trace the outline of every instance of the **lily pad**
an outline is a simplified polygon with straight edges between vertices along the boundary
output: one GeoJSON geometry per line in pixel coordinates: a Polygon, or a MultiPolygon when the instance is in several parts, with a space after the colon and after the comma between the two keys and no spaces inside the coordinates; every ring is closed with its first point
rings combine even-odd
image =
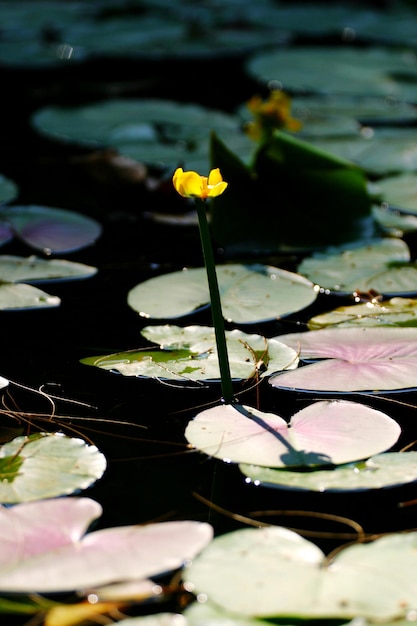
{"type": "Polygon", "coordinates": [[[17,197],[18,191],[18,187],[16,183],[10,179],[0,174],[0,204],[3,203],[8,202],[12,200],[17,197]]]}
{"type": "Polygon", "coordinates": [[[21,257],[10,255],[0,255],[0,283],[30,283],[80,279],[90,277],[96,273],[97,269],[94,267],[79,263],[58,259],[43,259],[35,256],[25,257],[21,257]]]}
{"type": "Polygon", "coordinates": [[[109,528],[85,534],[87,527],[102,514],[101,506],[91,498],[65,497],[21,504],[8,508],[0,508],[0,535],[2,539],[2,549],[0,557],[0,588],[1,592],[42,593],[72,591],[104,585],[117,581],[140,580],[180,568],[185,561],[192,558],[211,541],[213,533],[210,524],[191,521],[177,521],[109,528]]]}
{"type": "Polygon", "coordinates": [[[185,585],[193,587],[194,593],[207,595],[210,602],[233,613],[254,617],[326,618],[341,619],[360,617],[379,622],[404,617],[415,607],[417,585],[414,573],[417,566],[417,533],[393,533],[369,543],[351,545],[340,551],[329,562],[318,547],[294,532],[280,527],[242,529],[217,537],[192,563],[185,573],[185,585]]]}
{"type": "Polygon", "coordinates": [[[344,401],[322,401],[308,406],[293,415],[289,423],[275,414],[262,412],[250,407],[229,404],[217,406],[201,412],[186,426],[185,437],[194,447],[208,455],[228,462],[253,464],[268,467],[311,467],[341,464],[365,458],[386,450],[395,444],[400,434],[400,428],[397,422],[381,412],[362,404],[344,401]]]}
{"type": "MultiPolygon", "coordinates": [[[[173,168],[180,163],[196,171],[209,171],[209,142],[210,134],[214,129],[241,153],[250,154],[252,147],[250,140],[241,132],[239,119],[235,116],[194,104],[187,104],[155,99],[137,100],[126,100],[116,99],[91,104],[80,107],[46,107],[39,110],[32,115],[32,125],[43,134],[55,136],[82,144],[94,147],[112,147],[124,155],[139,161],[167,166],[173,168]]],[[[116,34],[120,42],[120,32],[116,34]]]]}
{"type": "MultiPolygon", "coordinates": [[[[85,364],[120,373],[126,376],[146,377],[162,379],[172,379],[182,381],[195,380],[220,381],[220,376],[214,328],[199,326],[178,327],[170,325],[145,327],[141,332],[149,341],[159,344],[160,350],[134,350],[102,356],[84,358],[80,361],[85,364]]],[[[271,341],[259,335],[245,333],[238,330],[226,331],[226,338],[231,375],[234,380],[244,380],[258,375],[260,376],[284,369],[297,367],[298,357],[296,351],[275,340],[271,341]]]]}
{"type": "Polygon", "coordinates": [[[277,470],[254,465],[240,464],[239,468],[253,483],[270,487],[321,492],[347,492],[394,487],[417,481],[417,452],[386,452],[362,461],[338,466],[331,469],[320,469],[320,471],[299,471],[277,470]]]}
{"type": "Polygon", "coordinates": [[[408,246],[403,240],[396,238],[384,238],[377,240],[372,240],[366,243],[359,242],[330,248],[323,252],[318,252],[304,259],[298,266],[298,272],[325,289],[341,293],[366,292],[372,290],[387,296],[413,294],[417,292],[417,267],[410,263],[410,252],[408,246]]]}
{"type": "Polygon", "coordinates": [[[378,181],[376,185],[376,191],[380,193],[382,201],[395,208],[399,209],[403,212],[417,214],[417,177],[415,173],[405,173],[395,176],[386,177],[378,181]]]}
{"type": "Polygon", "coordinates": [[[371,297],[368,301],[349,306],[343,306],[315,316],[308,321],[308,328],[311,330],[318,330],[322,328],[334,327],[367,326],[381,326],[398,327],[417,326],[417,299],[402,298],[398,297],[381,301],[377,298],[371,297]]]}
{"type": "Polygon", "coordinates": [[[303,46],[261,53],[252,57],[247,64],[249,74],[267,84],[274,80],[287,92],[297,92],[330,93],[356,95],[375,95],[392,96],[405,101],[415,101],[417,94],[417,82],[415,78],[416,59],[413,54],[406,55],[402,50],[390,49],[375,46],[369,47],[349,46],[303,46]]]}
{"type": "MultiPolygon", "coordinates": [[[[295,273],[269,266],[258,264],[249,265],[229,264],[216,267],[224,318],[237,323],[251,323],[276,319],[306,307],[317,299],[317,291],[309,280],[295,273]]],[[[128,305],[143,317],[158,319],[172,319],[187,315],[209,305],[210,298],[205,268],[195,268],[158,276],[137,285],[128,293],[128,305]]]]}
{"type": "Polygon", "coordinates": [[[0,447],[0,502],[9,504],[66,495],[88,487],[103,475],[106,468],[106,461],[104,455],[94,446],[86,444],[83,440],[65,436],[61,434],[43,433],[18,437],[0,447]]]}
{"type": "Polygon", "coordinates": [[[19,283],[0,283],[0,310],[25,310],[43,308],[52,308],[60,306],[61,302],[59,297],[51,295],[40,289],[31,285],[19,283]]]}
{"type": "Polygon", "coordinates": [[[364,391],[373,392],[416,388],[417,346],[417,328],[379,327],[327,329],[278,336],[280,340],[298,351],[302,360],[315,361],[298,368],[292,372],[286,372],[272,376],[268,381],[273,387],[291,389],[341,392],[364,391]]]}
{"type": "MultiPolygon", "coordinates": [[[[309,137],[308,140],[311,145],[343,158],[348,159],[360,166],[371,176],[386,176],[406,172],[413,172],[417,170],[417,148],[408,128],[390,128],[375,128],[370,131],[366,128],[361,134],[336,137],[309,137]]],[[[417,81],[416,83],[416,98],[417,96],[417,81]]]]}
{"type": "Polygon", "coordinates": [[[77,212],[61,209],[32,205],[26,206],[10,206],[0,209],[0,218],[3,228],[10,228],[11,236],[15,236],[29,246],[37,250],[42,251],[48,254],[72,252],[93,244],[101,234],[102,228],[98,222],[77,212]]]}

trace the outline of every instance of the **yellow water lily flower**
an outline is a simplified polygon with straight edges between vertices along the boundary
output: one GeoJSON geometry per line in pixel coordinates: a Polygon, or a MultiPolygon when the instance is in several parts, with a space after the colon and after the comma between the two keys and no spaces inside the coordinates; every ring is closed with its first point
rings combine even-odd
{"type": "Polygon", "coordinates": [[[245,130],[250,137],[255,140],[260,140],[275,128],[289,130],[295,132],[301,129],[302,123],[291,116],[291,99],[286,93],[279,90],[273,90],[265,101],[258,95],[253,96],[247,103],[247,107],[254,117],[255,121],[249,122],[246,126],[245,130]]]}
{"type": "Polygon", "coordinates": [[[177,168],[173,176],[173,184],[176,190],[181,196],[204,199],[211,197],[216,197],[223,193],[228,185],[223,179],[221,174],[219,168],[211,170],[208,177],[199,175],[196,171],[185,171],[181,168],[177,168]]]}

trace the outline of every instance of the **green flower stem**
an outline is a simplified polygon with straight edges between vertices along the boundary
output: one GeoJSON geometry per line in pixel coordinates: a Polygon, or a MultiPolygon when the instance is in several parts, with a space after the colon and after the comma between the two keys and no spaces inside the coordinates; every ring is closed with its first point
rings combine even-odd
{"type": "Polygon", "coordinates": [[[220,372],[222,395],[224,403],[233,403],[234,397],[227,348],[224,323],[217,277],[213,252],[206,212],[205,203],[201,198],[195,198],[195,202],[197,211],[199,226],[200,237],[206,269],[209,287],[212,317],[215,333],[220,372]]]}

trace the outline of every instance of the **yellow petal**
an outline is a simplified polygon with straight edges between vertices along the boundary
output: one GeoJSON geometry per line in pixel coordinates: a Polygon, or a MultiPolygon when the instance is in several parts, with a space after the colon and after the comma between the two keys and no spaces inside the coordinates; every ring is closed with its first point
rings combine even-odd
{"type": "Polygon", "coordinates": [[[228,183],[223,181],[219,183],[212,187],[209,187],[208,192],[208,197],[216,197],[222,194],[225,190],[228,185],[228,183]]]}
{"type": "Polygon", "coordinates": [[[108,602],[99,602],[95,604],[91,604],[88,602],[76,603],[78,604],[59,605],[51,609],[47,614],[44,621],[45,626],[72,626],[89,621],[100,623],[97,619],[99,615],[107,614],[122,606],[122,603],[108,602]]]}
{"type": "Polygon", "coordinates": [[[223,179],[219,168],[217,168],[211,170],[208,179],[208,185],[211,186],[217,185],[219,183],[223,182],[223,179]]]}

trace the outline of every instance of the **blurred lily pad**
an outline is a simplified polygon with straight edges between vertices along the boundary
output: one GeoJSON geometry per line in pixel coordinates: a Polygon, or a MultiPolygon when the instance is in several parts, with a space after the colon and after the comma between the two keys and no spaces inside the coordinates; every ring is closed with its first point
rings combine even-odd
{"type": "Polygon", "coordinates": [[[34,205],[26,206],[7,206],[0,209],[0,238],[2,233],[3,235],[1,243],[5,243],[15,236],[29,246],[37,250],[48,254],[72,252],[93,244],[101,234],[103,228],[97,221],[74,211],[34,205]]]}
{"type": "Polygon", "coordinates": [[[362,242],[332,247],[323,252],[317,252],[304,259],[298,266],[298,272],[325,289],[340,293],[367,292],[372,290],[387,296],[413,294],[417,292],[417,267],[410,260],[410,252],[408,246],[401,238],[382,238],[363,243],[362,242]]]}
{"type": "MultiPolygon", "coordinates": [[[[226,320],[244,324],[276,319],[306,307],[316,300],[317,293],[312,282],[298,274],[270,266],[255,264],[249,265],[228,264],[216,266],[217,271],[223,314],[226,320]]],[[[171,319],[187,315],[209,305],[210,298],[205,268],[194,268],[158,276],[137,285],[128,293],[128,305],[143,317],[158,319],[171,319]]]]}
{"type": "MultiPolygon", "coordinates": [[[[199,326],[178,327],[170,325],[145,327],[141,332],[148,340],[159,345],[160,350],[152,349],[133,350],[109,355],[83,358],[82,363],[122,374],[126,376],[147,377],[161,379],[172,379],[181,381],[198,380],[207,380],[216,381],[220,380],[220,375],[214,328],[199,326]]],[[[259,335],[245,333],[238,330],[226,331],[226,338],[231,375],[234,380],[245,380],[258,375],[263,376],[272,372],[297,367],[298,359],[296,351],[275,340],[269,340],[259,335]]]]}
{"type": "Polygon", "coordinates": [[[417,96],[416,61],[415,56],[396,49],[375,46],[369,47],[351,46],[302,46],[261,53],[250,58],[246,66],[251,76],[268,84],[275,80],[285,91],[294,92],[333,93],[340,94],[393,96],[401,100],[413,102],[417,96]]]}
{"type": "Polygon", "coordinates": [[[21,257],[10,255],[0,255],[0,283],[24,283],[44,282],[66,280],[75,280],[90,277],[97,272],[97,268],[76,262],[73,262],[61,259],[43,259],[35,256],[25,257],[21,257]]]}
{"type": "Polygon", "coordinates": [[[241,132],[238,117],[195,104],[187,104],[166,100],[149,99],[137,100],[114,99],[78,107],[65,108],[53,106],[42,108],[35,112],[31,119],[33,126],[42,133],[93,147],[112,147],[122,154],[138,161],[166,166],[173,168],[180,164],[197,171],[209,171],[209,140],[211,131],[215,130],[240,153],[250,154],[252,147],[251,141],[241,132]]]}
{"type": "Polygon", "coordinates": [[[402,212],[417,214],[417,177],[416,173],[405,173],[395,176],[391,176],[380,179],[375,186],[376,192],[379,192],[382,201],[402,212]]]}
{"type": "MultiPolygon", "coordinates": [[[[16,183],[10,179],[0,174],[0,208],[2,203],[8,202],[12,200],[17,196],[18,192],[18,187],[16,183]]],[[[0,230],[0,243],[2,236],[0,230]]]]}

